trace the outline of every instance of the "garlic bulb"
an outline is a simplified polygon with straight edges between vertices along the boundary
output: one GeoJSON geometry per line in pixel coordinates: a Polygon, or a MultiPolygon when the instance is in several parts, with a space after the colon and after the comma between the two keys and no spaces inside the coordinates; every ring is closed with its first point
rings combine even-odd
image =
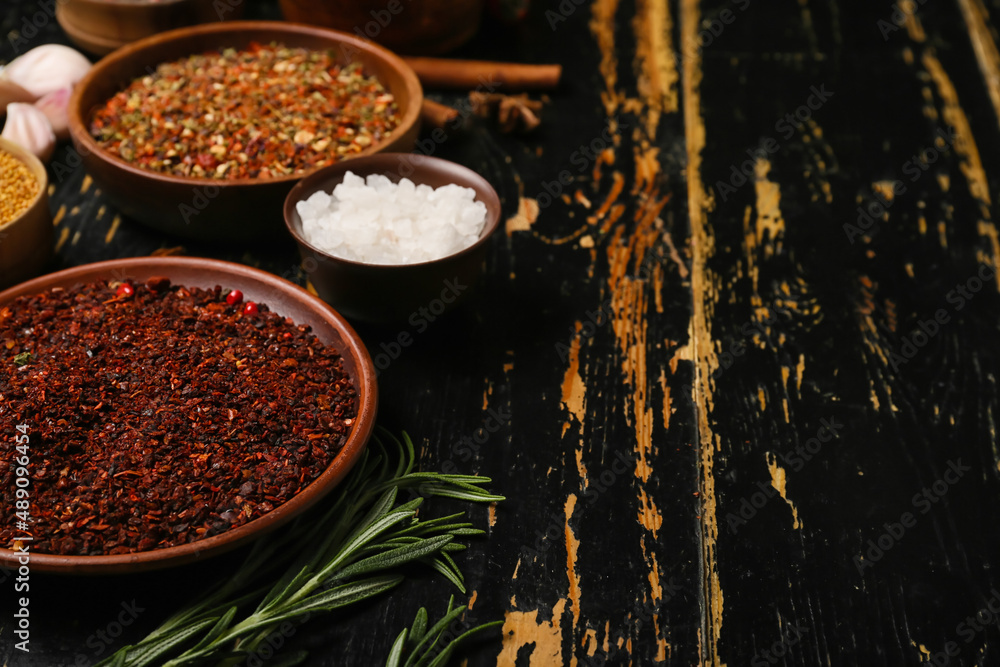
{"type": "Polygon", "coordinates": [[[68,117],[68,104],[71,93],[70,87],[64,87],[46,94],[33,105],[43,112],[49,120],[57,139],[63,140],[69,138],[68,117]]]}
{"type": "Polygon", "coordinates": [[[20,86],[4,79],[0,78],[0,117],[4,114],[8,104],[16,102],[32,102],[35,98],[32,94],[20,86]]]}
{"type": "Polygon", "coordinates": [[[7,117],[0,137],[11,141],[30,151],[45,163],[49,160],[55,147],[56,139],[53,129],[45,113],[30,104],[22,103],[12,103],[7,106],[7,117]]]}
{"type": "Polygon", "coordinates": [[[47,44],[35,48],[16,58],[0,71],[0,80],[5,80],[20,86],[34,96],[32,101],[61,88],[71,87],[81,80],[91,66],[90,61],[78,51],[66,46],[54,44],[47,44]]]}

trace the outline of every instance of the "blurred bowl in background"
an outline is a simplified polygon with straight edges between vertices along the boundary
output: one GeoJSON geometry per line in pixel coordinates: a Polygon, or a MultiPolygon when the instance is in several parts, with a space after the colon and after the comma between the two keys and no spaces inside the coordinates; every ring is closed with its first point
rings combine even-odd
{"type": "Polygon", "coordinates": [[[435,55],[451,51],[470,40],[480,28],[485,0],[280,0],[281,11],[287,20],[333,28],[372,40],[402,54],[413,55],[435,55]]]}
{"type": "Polygon", "coordinates": [[[414,154],[381,153],[324,167],[303,180],[289,193],[284,206],[285,223],[297,243],[312,285],[321,298],[347,317],[368,322],[405,322],[425,309],[435,317],[451,309],[471,296],[475,284],[483,272],[488,240],[500,225],[501,205],[498,194],[486,179],[469,168],[447,160],[414,154]],[[406,177],[418,185],[425,184],[434,188],[454,184],[475,190],[477,200],[485,204],[487,211],[486,221],[478,240],[472,245],[456,253],[436,260],[412,264],[393,265],[356,262],[331,255],[306,241],[296,204],[319,191],[331,193],[349,171],[362,177],[380,173],[395,183],[406,177]]]}
{"type": "Polygon", "coordinates": [[[56,5],[56,18],[71,40],[81,48],[96,55],[104,55],[132,42],[166,31],[199,24],[238,19],[243,15],[245,0],[106,0],[60,0],[56,5]]]}

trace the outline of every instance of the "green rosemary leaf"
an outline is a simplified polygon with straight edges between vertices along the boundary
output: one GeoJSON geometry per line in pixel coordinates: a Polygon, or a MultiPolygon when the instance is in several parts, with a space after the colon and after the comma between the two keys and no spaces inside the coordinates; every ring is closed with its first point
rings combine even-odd
{"type": "Polygon", "coordinates": [[[423,540],[416,544],[401,547],[358,561],[344,569],[334,577],[338,580],[392,568],[420,559],[430,554],[438,552],[453,539],[450,535],[440,536],[440,537],[423,540]]]}
{"type": "Polygon", "coordinates": [[[426,608],[421,607],[418,611],[415,617],[414,622],[411,628],[409,635],[413,642],[420,642],[426,633],[428,620],[428,614],[426,608]]]}
{"type": "Polygon", "coordinates": [[[443,648],[440,654],[432,661],[426,667],[444,667],[456,648],[466,639],[487,629],[503,625],[503,621],[493,621],[472,628],[453,640],[443,648]]]}
{"type": "Polygon", "coordinates": [[[506,497],[491,495],[486,493],[478,489],[474,492],[466,490],[454,490],[442,485],[426,485],[421,489],[426,495],[444,497],[473,502],[498,502],[504,500],[506,497]]]}
{"type": "Polygon", "coordinates": [[[410,656],[406,662],[404,667],[412,667],[419,664],[429,653],[433,651],[441,636],[449,624],[455,619],[466,611],[467,607],[461,606],[453,607],[454,596],[450,596],[446,614],[437,621],[424,635],[420,640],[416,642],[410,656]]]}
{"type": "MultiPolygon", "coordinates": [[[[110,657],[116,659],[119,654],[125,655],[125,664],[131,667],[144,667],[148,665],[161,664],[157,661],[173,650],[177,649],[196,636],[201,631],[215,623],[217,619],[207,619],[180,630],[168,637],[164,638],[161,642],[153,646],[145,647],[138,646],[132,647],[125,647],[110,657]]],[[[99,663],[97,667],[116,663],[106,660],[99,663]]]]}
{"type": "Polygon", "coordinates": [[[397,637],[392,647],[386,663],[386,667],[400,667],[400,663],[407,638],[407,631],[405,628],[397,637]]]}
{"type": "Polygon", "coordinates": [[[456,536],[477,536],[484,535],[485,531],[479,529],[471,528],[458,528],[449,532],[456,536]]]}
{"type": "Polygon", "coordinates": [[[425,560],[428,565],[441,574],[455,585],[462,593],[466,592],[462,578],[461,573],[452,571],[449,566],[439,559],[434,558],[425,560]]]}
{"type": "MultiPolygon", "coordinates": [[[[299,589],[312,575],[312,571],[308,565],[304,565],[297,575],[291,577],[286,584],[284,579],[278,582],[274,586],[258,607],[256,613],[260,613],[265,612],[284,601],[288,597],[299,589]]],[[[295,571],[290,568],[289,573],[295,571]]]]}
{"type": "Polygon", "coordinates": [[[200,642],[190,650],[197,651],[207,646],[224,632],[230,625],[238,609],[235,605],[228,609],[228,610],[205,635],[200,642]]]}
{"type": "Polygon", "coordinates": [[[461,573],[459,568],[452,558],[446,552],[442,551],[440,554],[440,559],[448,565],[452,571],[456,573],[460,578],[461,573]]]}
{"type": "Polygon", "coordinates": [[[351,604],[355,603],[394,588],[404,580],[404,576],[380,576],[357,582],[340,586],[298,601],[286,610],[276,610],[275,615],[269,618],[269,623],[273,624],[281,621],[295,619],[309,613],[328,611],[351,604]]]}
{"type": "Polygon", "coordinates": [[[415,514],[415,509],[404,509],[406,505],[402,508],[393,511],[376,520],[370,525],[360,530],[353,535],[349,542],[342,547],[336,557],[320,571],[306,587],[307,589],[312,582],[322,583],[357,550],[370,541],[393,526],[406,519],[411,517],[415,514]]]}

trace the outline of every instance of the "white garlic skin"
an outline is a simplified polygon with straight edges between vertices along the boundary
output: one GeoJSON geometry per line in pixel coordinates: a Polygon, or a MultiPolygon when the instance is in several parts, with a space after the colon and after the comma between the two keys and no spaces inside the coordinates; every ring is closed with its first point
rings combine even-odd
{"type": "Polygon", "coordinates": [[[9,81],[19,86],[35,97],[33,101],[47,94],[65,87],[72,87],[82,79],[92,66],[89,60],[79,52],[69,47],[55,44],[48,44],[39,46],[16,58],[0,71],[0,79],[9,81]]]}
{"type": "Polygon", "coordinates": [[[47,117],[58,140],[64,140],[69,138],[68,104],[71,94],[71,88],[64,87],[45,95],[34,103],[35,107],[42,111],[47,117]]]}
{"type": "Polygon", "coordinates": [[[33,105],[25,103],[12,103],[7,106],[7,117],[0,137],[13,142],[28,150],[41,160],[46,163],[51,157],[56,144],[56,137],[51,124],[45,114],[33,105]]]}

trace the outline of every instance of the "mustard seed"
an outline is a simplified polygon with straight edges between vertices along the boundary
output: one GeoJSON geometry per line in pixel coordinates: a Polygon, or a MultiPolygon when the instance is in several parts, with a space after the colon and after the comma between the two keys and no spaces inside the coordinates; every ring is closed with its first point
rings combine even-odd
{"type": "Polygon", "coordinates": [[[35,200],[38,194],[40,187],[38,180],[23,162],[4,150],[0,149],[0,226],[10,223],[23,213],[35,200]]]}

